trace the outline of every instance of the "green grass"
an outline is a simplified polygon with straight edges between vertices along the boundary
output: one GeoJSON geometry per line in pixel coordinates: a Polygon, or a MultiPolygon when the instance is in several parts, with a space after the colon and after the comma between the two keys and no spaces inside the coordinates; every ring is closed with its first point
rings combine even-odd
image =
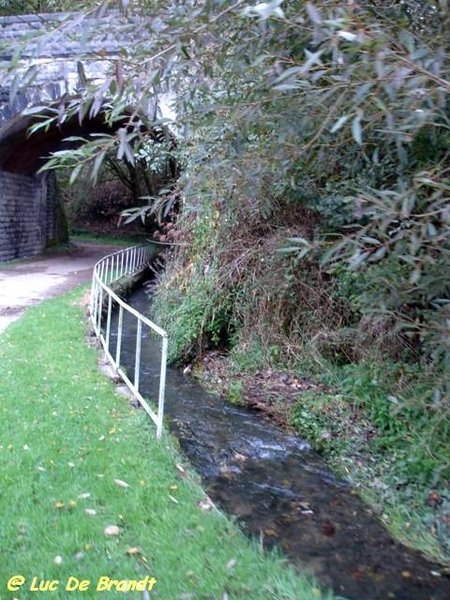
{"type": "Polygon", "coordinates": [[[109,245],[115,245],[129,247],[144,242],[151,234],[132,235],[126,236],[119,234],[117,236],[111,235],[95,234],[95,233],[80,231],[75,231],[70,234],[70,240],[75,241],[79,240],[81,241],[101,243],[109,245]]]}
{"type": "Polygon", "coordinates": [[[0,530],[0,596],[3,600],[37,598],[77,599],[142,598],[143,592],[95,591],[99,577],[140,580],[147,576],[157,578],[150,599],[178,600],[273,599],[305,600],[332,597],[320,591],[315,583],[296,573],[274,554],[264,553],[218,510],[202,508],[205,495],[197,480],[179,455],[167,433],[162,442],[156,442],[154,428],[145,413],[132,409],[125,399],[115,394],[113,384],[98,372],[96,350],[85,343],[86,324],[81,303],[82,291],[78,290],[63,297],[45,302],[31,309],[0,336],[0,355],[2,371],[0,382],[0,512],[2,519],[0,530]],[[57,580],[57,592],[29,591],[35,576],[35,588],[41,580],[57,580]],[[70,577],[88,581],[87,591],[70,593],[64,589],[70,577]],[[7,591],[7,581],[17,574],[26,580],[18,591],[7,591]],[[104,529],[113,524],[119,528],[119,535],[107,536],[104,529]]]}

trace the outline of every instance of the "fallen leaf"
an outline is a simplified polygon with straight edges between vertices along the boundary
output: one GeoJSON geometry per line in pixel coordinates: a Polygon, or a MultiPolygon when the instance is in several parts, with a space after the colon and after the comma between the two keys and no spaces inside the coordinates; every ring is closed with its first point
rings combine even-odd
{"type": "Polygon", "coordinates": [[[336,528],[332,522],[328,519],[326,519],[322,526],[322,532],[324,536],[328,537],[332,537],[336,532],[336,528]]]}
{"type": "Polygon", "coordinates": [[[228,570],[233,568],[236,564],[236,560],[234,559],[230,559],[226,564],[226,569],[228,570]]]}
{"type": "Polygon", "coordinates": [[[202,510],[207,511],[211,509],[212,508],[212,504],[208,497],[207,499],[202,500],[197,503],[197,506],[202,510]]]}
{"type": "Polygon", "coordinates": [[[232,480],[234,476],[234,472],[229,469],[226,467],[221,467],[220,471],[223,478],[229,480],[227,481],[231,481],[232,480]]]}
{"type": "Polygon", "coordinates": [[[440,495],[436,492],[434,491],[430,491],[428,495],[428,498],[426,504],[435,508],[442,504],[442,499],[440,495]]]}
{"type": "Polygon", "coordinates": [[[58,565],[62,563],[63,561],[62,557],[60,555],[56,555],[54,559],[54,563],[58,565]]]}
{"type": "Polygon", "coordinates": [[[133,555],[140,554],[141,551],[140,548],[136,547],[130,547],[126,552],[127,555],[133,555]]]}
{"type": "Polygon", "coordinates": [[[265,529],[264,530],[264,534],[267,536],[273,537],[277,537],[278,535],[276,531],[272,528],[267,528],[265,529]]]}
{"type": "Polygon", "coordinates": [[[169,499],[173,502],[177,504],[179,504],[178,500],[171,495],[169,493],[169,499]]]}
{"type": "Polygon", "coordinates": [[[63,509],[65,505],[64,506],[64,502],[60,501],[58,501],[55,503],[55,507],[59,509],[63,509]]]}
{"type": "Polygon", "coordinates": [[[124,488],[128,488],[131,486],[128,483],[122,480],[118,479],[114,479],[114,482],[120,487],[124,488]]]}
{"type": "Polygon", "coordinates": [[[235,460],[242,461],[246,461],[248,457],[238,452],[234,452],[233,459],[235,460]]]}
{"type": "Polygon", "coordinates": [[[96,510],[90,508],[86,508],[84,512],[85,512],[86,515],[91,516],[95,516],[96,514],[96,510]]]}
{"type": "Polygon", "coordinates": [[[110,525],[106,527],[104,531],[105,535],[112,536],[116,536],[120,534],[120,528],[116,525],[110,525]]]}
{"type": "Polygon", "coordinates": [[[85,499],[90,498],[91,494],[86,492],[87,493],[83,493],[78,495],[78,499],[85,499]]]}

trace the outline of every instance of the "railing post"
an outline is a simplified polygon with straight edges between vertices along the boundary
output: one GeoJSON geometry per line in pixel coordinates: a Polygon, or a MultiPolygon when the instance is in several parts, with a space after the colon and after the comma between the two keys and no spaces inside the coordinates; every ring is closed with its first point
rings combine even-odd
{"type": "Polygon", "coordinates": [[[135,365],[134,384],[137,391],[139,391],[140,371],[141,354],[142,338],[142,322],[139,318],[137,323],[136,344],[135,365]]]}
{"type": "Polygon", "coordinates": [[[112,303],[112,296],[108,294],[108,305],[107,320],[106,335],[105,340],[106,346],[106,350],[109,351],[110,340],[111,326],[112,303]]]}
{"type": "Polygon", "coordinates": [[[123,308],[120,304],[119,313],[119,315],[117,333],[116,357],[116,368],[119,367],[121,355],[122,332],[123,326],[123,308]]]}
{"type": "Polygon", "coordinates": [[[168,340],[167,336],[163,336],[162,341],[162,352],[161,359],[160,380],[159,390],[158,405],[158,411],[157,434],[157,439],[161,439],[163,428],[164,402],[165,395],[166,375],[167,364],[168,346],[168,340]]]}
{"type": "Polygon", "coordinates": [[[99,285],[98,299],[97,314],[97,332],[99,333],[101,330],[101,316],[102,312],[103,296],[103,289],[101,285],[99,285]]]}

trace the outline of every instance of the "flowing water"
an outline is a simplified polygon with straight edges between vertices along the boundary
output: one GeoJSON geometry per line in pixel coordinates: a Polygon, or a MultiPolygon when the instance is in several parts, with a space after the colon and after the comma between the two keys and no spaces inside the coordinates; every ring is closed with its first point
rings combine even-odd
{"type": "MultiPolygon", "coordinates": [[[[207,493],[220,508],[237,519],[245,532],[256,537],[268,548],[277,545],[290,561],[303,571],[315,574],[324,587],[331,587],[337,594],[353,600],[450,600],[450,577],[443,572],[440,566],[427,561],[420,555],[393,541],[382,526],[345,482],[336,479],[319,456],[301,438],[283,431],[259,414],[231,405],[221,398],[206,391],[194,380],[175,369],[168,369],[165,412],[168,427],[178,439],[183,452],[200,475],[207,493]]],[[[144,339],[142,351],[141,390],[147,398],[156,398],[159,382],[160,343],[150,335],[144,339]]],[[[125,318],[122,363],[131,366],[134,360],[135,326],[125,318]]],[[[148,297],[144,290],[137,290],[128,301],[144,315],[148,305],[148,297]]]]}

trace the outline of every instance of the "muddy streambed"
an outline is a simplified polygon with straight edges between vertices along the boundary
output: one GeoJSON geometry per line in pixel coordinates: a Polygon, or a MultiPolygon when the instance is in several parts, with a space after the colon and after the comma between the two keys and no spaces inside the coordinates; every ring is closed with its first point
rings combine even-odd
{"type": "MultiPolygon", "coordinates": [[[[256,537],[268,548],[277,545],[290,561],[301,569],[315,575],[324,587],[331,587],[336,594],[352,600],[448,600],[450,596],[450,577],[443,573],[442,567],[427,561],[419,554],[393,541],[382,526],[345,482],[336,479],[319,456],[301,438],[283,431],[259,414],[230,404],[221,398],[206,391],[194,380],[175,369],[168,369],[165,412],[167,423],[189,461],[201,476],[207,493],[220,508],[237,519],[245,532],[256,537]]],[[[159,379],[160,341],[148,334],[143,341],[141,367],[141,390],[146,397],[157,398],[159,379]]],[[[132,368],[135,350],[135,322],[125,316],[122,346],[122,363],[132,368]]],[[[145,315],[148,304],[147,294],[141,289],[132,294],[129,303],[145,315]]]]}

